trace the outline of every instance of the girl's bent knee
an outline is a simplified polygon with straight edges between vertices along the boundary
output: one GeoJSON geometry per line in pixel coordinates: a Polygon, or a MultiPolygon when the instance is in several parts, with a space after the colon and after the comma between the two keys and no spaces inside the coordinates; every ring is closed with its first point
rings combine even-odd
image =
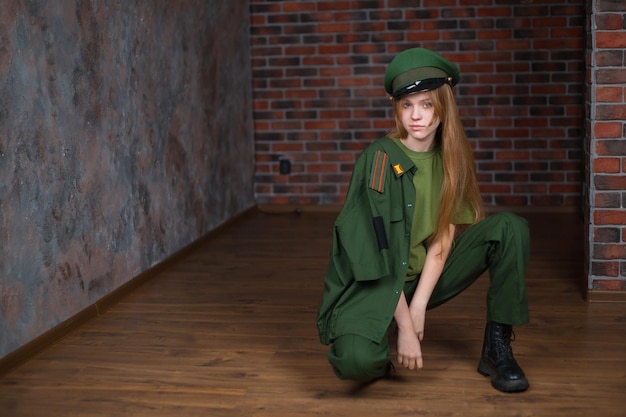
{"type": "Polygon", "coordinates": [[[365,338],[353,335],[347,335],[337,339],[331,348],[328,353],[328,358],[338,378],[343,379],[359,381],[368,381],[383,376],[389,361],[388,348],[385,346],[381,346],[365,338]]]}

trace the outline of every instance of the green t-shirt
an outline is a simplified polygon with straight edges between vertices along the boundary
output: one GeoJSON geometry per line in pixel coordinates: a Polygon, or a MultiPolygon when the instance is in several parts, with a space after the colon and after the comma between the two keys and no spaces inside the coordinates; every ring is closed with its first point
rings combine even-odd
{"type": "MultiPolygon", "coordinates": [[[[398,139],[393,140],[407,155],[413,161],[417,168],[413,179],[416,195],[411,233],[409,264],[407,275],[407,281],[413,280],[421,273],[426,257],[426,244],[428,239],[434,232],[436,225],[441,188],[443,177],[443,166],[441,152],[439,148],[430,151],[420,152],[410,150],[398,139]]],[[[472,224],[474,219],[474,213],[469,204],[463,204],[461,210],[453,216],[453,224],[472,224]]]]}

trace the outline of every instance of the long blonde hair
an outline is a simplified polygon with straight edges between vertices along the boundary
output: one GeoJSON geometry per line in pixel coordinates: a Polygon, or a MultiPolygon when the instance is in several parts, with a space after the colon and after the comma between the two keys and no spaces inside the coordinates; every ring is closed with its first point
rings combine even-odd
{"type": "MultiPolygon", "coordinates": [[[[462,125],[452,90],[448,83],[442,86],[427,92],[434,106],[434,115],[441,122],[436,137],[436,146],[440,147],[443,164],[443,179],[436,225],[435,230],[429,241],[441,241],[443,251],[446,252],[451,247],[452,243],[451,239],[445,240],[453,217],[463,202],[467,202],[472,208],[475,214],[474,224],[484,218],[484,209],[477,182],[473,154],[468,140],[462,125]]],[[[407,139],[408,133],[404,128],[400,117],[401,111],[402,99],[394,100],[394,109],[396,128],[387,135],[392,138],[407,139]]]]}

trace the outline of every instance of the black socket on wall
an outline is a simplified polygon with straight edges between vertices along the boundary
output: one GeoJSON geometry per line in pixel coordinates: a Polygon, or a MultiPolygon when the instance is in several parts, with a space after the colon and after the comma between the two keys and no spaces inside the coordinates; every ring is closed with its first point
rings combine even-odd
{"type": "Polygon", "coordinates": [[[279,162],[279,170],[280,174],[285,175],[290,174],[291,170],[291,164],[290,160],[286,159],[280,159],[279,162]]]}

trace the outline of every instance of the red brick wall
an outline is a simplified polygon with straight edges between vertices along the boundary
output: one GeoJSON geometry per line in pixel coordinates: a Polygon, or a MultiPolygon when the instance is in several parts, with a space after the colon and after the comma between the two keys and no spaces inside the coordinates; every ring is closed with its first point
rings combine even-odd
{"type": "Polygon", "coordinates": [[[588,241],[587,268],[589,279],[588,288],[592,290],[626,290],[626,65],[626,2],[606,0],[589,0],[590,17],[587,44],[587,88],[585,154],[586,168],[585,197],[587,222],[590,226],[587,232],[588,241]]]}
{"type": "Polygon", "coordinates": [[[580,206],[584,131],[585,15],[584,0],[564,2],[560,0],[502,1],[498,0],[346,1],[285,1],[251,0],[251,30],[256,157],[256,196],[258,204],[334,204],[342,202],[355,158],[368,142],[387,133],[391,126],[390,104],[381,85],[386,65],[396,53],[410,47],[422,46],[436,50],[459,65],[462,75],[456,93],[464,124],[474,147],[480,185],[486,204],[510,206],[580,206]],[[291,161],[291,174],[279,174],[279,160],[283,158],[291,161]]]}

